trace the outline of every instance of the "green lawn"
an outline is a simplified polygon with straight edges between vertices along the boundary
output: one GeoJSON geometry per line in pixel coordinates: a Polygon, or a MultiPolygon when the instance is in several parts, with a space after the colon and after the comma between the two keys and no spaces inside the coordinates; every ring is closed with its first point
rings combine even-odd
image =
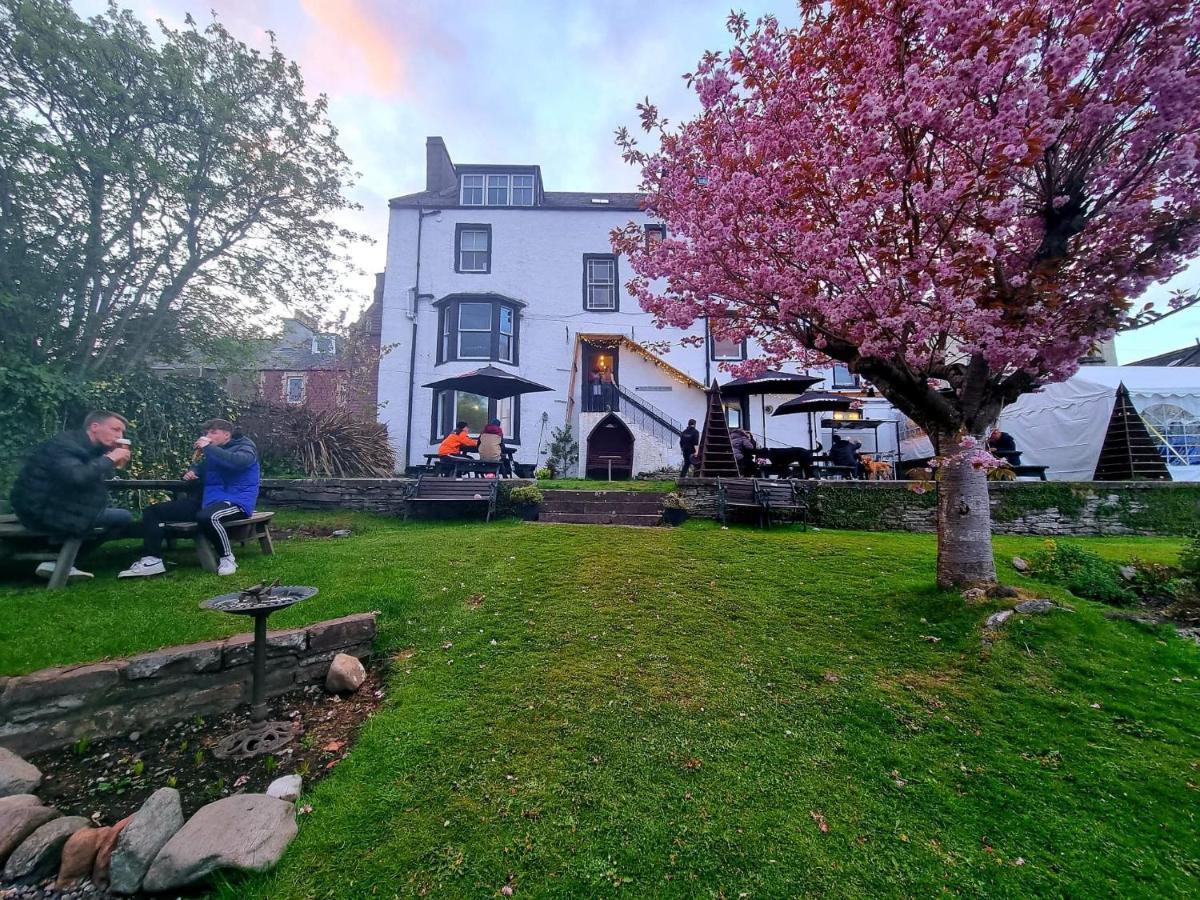
{"type": "MultiPolygon", "coordinates": [[[[383,650],[414,650],[390,675],[389,697],[346,761],[305,797],[314,810],[277,871],[224,889],[225,897],[494,896],[511,876],[516,896],[780,897],[785,896],[1183,896],[1200,890],[1200,649],[1165,631],[1103,618],[1103,607],[1046,589],[1077,610],[1014,620],[989,653],[981,652],[979,624],[996,606],[966,608],[958,596],[933,590],[934,539],[922,534],[733,529],[695,521],[678,530],[466,523],[400,524],[368,515],[312,516],[353,525],[349,540],[282,540],[274,558],[247,549],[236,584],[271,577],[320,586],[320,596],[271,619],[277,628],[365,609],[380,609],[383,650]]],[[[119,584],[110,578],[134,551],[115,547],[89,560],[101,578],[56,594],[29,587],[0,589],[0,671],[7,674],[230,633],[242,623],[196,609],[197,601],[230,585],[184,564],[162,579],[119,584]]],[[[1110,557],[1173,561],[1182,541],[1170,539],[1092,539],[1086,545],[1110,557]]],[[[997,538],[998,560],[1037,549],[1040,539],[997,538]]],[[[1005,580],[1029,586],[1004,564],[1005,580]]]]}

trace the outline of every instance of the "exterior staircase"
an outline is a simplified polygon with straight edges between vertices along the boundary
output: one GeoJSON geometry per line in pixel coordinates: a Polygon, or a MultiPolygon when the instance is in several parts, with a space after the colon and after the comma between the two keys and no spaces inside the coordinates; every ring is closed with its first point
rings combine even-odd
{"type": "Polygon", "coordinates": [[[609,490],[545,490],[539,518],[540,522],[575,524],[603,524],[651,527],[661,524],[664,494],[653,492],[609,490]]]}

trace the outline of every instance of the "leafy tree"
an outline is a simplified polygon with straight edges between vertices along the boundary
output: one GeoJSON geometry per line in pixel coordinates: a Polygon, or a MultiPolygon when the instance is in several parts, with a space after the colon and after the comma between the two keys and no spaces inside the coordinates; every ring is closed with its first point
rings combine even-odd
{"type": "Polygon", "coordinates": [[[767,17],[751,28],[743,15],[731,15],[732,50],[706,54],[688,80],[701,99],[702,113],[678,127],[668,125],[649,101],[640,107],[644,129],[657,137],[658,148],[645,153],[624,128],[617,135],[627,160],[641,167],[648,212],[667,223],[668,240],[648,244],[634,227],[613,237],[635,271],[629,289],[659,321],[682,327],[705,315],[719,338],[754,337],[765,349],[765,363],[839,361],[869,380],[898,408],[926,428],[949,461],[940,480],[938,583],[948,585],[994,580],[985,471],[954,451],[981,438],[1005,404],[1042,383],[1067,378],[1088,349],[1138,317],[1133,301],[1147,286],[1175,274],[1200,247],[1200,15],[1195,0],[1055,3],[1050,0],[919,0],[898,4],[876,0],[801,0],[799,27],[790,29],[767,17]]]}
{"type": "Polygon", "coordinates": [[[17,358],[58,365],[78,379],[103,370],[130,370],[149,357],[176,358],[221,336],[236,334],[272,300],[329,299],[345,270],[344,242],[355,236],[334,224],[333,215],[350,206],[344,195],[352,177],[322,96],[308,101],[300,71],[273,44],[262,54],[237,40],[216,20],[201,29],[190,17],[182,30],[160,24],[157,39],[130,13],[111,5],[103,15],[83,21],[64,0],[0,0],[0,363],[17,358]]]}

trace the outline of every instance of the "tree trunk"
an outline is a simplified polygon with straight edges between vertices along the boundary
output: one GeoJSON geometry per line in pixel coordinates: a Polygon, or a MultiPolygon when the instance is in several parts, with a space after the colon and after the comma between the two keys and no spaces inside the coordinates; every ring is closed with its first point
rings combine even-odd
{"type": "MultiPolygon", "coordinates": [[[[937,585],[943,589],[995,583],[996,579],[991,536],[991,520],[986,470],[973,468],[969,463],[960,461],[942,467],[938,487],[938,520],[937,585]]],[[[939,444],[942,453],[949,455],[957,451],[954,437],[942,436],[939,444]]]]}

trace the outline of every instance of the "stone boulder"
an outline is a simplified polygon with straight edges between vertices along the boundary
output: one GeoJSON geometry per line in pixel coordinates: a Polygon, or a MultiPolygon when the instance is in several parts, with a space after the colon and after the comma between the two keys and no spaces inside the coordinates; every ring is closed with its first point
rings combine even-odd
{"type": "Polygon", "coordinates": [[[109,882],[110,874],[111,858],[121,831],[133,820],[131,815],[110,826],[97,845],[97,850],[93,865],[91,879],[94,885],[100,889],[107,889],[109,882]]]}
{"type": "Polygon", "coordinates": [[[268,796],[294,803],[299,797],[302,791],[303,780],[301,775],[296,774],[276,778],[268,787],[266,792],[268,796]]]}
{"type": "Polygon", "coordinates": [[[62,850],[60,866],[56,886],[60,888],[68,888],[82,878],[91,877],[98,848],[112,830],[108,826],[99,828],[88,828],[77,831],[68,839],[62,850]]]}
{"type": "Polygon", "coordinates": [[[1024,614],[1042,614],[1050,612],[1054,608],[1054,604],[1049,599],[1032,599],[1016,604],[1015,609],[1018,612],[1024,614]]]}
{"type": "Polygon", "coordinates": [[[1030,564],[1023,558],[1018,556],[1014,556],[1011,561],[1013,568],[1020,573],[1025,574],[1030,571],[1030,564]]]}
{"type": "Polygon", "coordinates": [[[41,772],[35,767],[16,754],[0,746],[0,797],[18,794],[25,794],[34,793],[40,785],[42,778],[41,772]]]}
{"type": "Polygon", "coordinates": [[[153,862],[143,882],[143,890],[150,892],[168,891],[198,882],[213,872],[222,869],[263,872],[273,867],[297,833],[294,804],[265,795],[247,794],[227,797],[204,806],[167,842],[153,862]]]}
{"type": "Polygon", "coordinates": [[[1007,609],[994,613],[989,616],[985,622],[985,628],[992,629],[996,628],[1004,624],[1013,614],[1013,610],[1007,609]]]}
{"type": "Polygon", "coordinates": [[[46,823],[60,816],[59,812],[52,807],[36,806],[19,806],[0,811],[0,863],[5,863],[14,850],[33,832],[46,823]]]}
{"type": "Polygon", "coordinates": [[[72,835],[79,831],[90,827],[89,819],[77,816],[54,818],[31,833],[9,857],[3,871],[3,880],[11,882],[33,882],[42,880],[59,872],[63,847],[72,835]]]}
{"type": "Polygon", "coordinates": [[[111,892],[119,894],[132,894],[137,892],[145,875],[154,859],[165,844],[184,824],[179,792],[175,788],[165,787],[154,792],[133,816],[128,826],[120,832],[111,856],[109,882],[111,892]]]}
{"type": "Polygon", "coordinates": [[[5,810],[25,806],[41,806],[42,802],[36,795],[30,794],[15,794],[4,797],[0,797],[0,814],[2,814],[5,810]]]}
{"type": "Polygon", "coordinates": [[[325,686],[326,691],[330,693],[342,693],[356,691],[366,679],[366,672],[361,662],[354,656],[339,652],[332,660],[326,679],[325,686]]]}

